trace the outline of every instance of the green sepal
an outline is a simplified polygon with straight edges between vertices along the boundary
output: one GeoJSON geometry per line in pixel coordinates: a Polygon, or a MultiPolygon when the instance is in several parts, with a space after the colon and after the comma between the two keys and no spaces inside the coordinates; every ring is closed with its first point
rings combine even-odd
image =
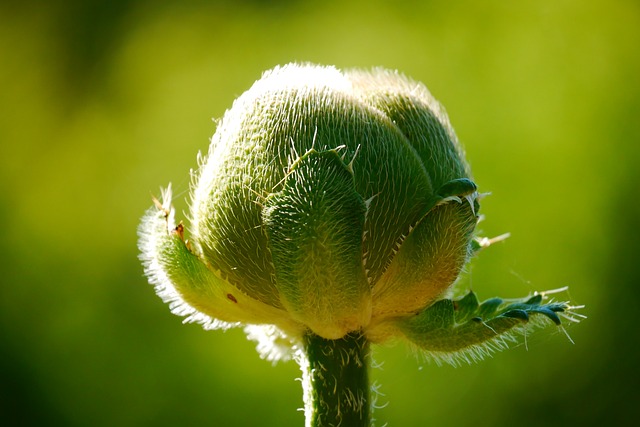
{"type": "Polygon", "coordinates": [[[265,200],[263,216],[265,229],[268,235],[278,289],[283,304],[294,319],[305,325],[316,334],[326,339],[337,339],[367,323],[371,315],[370,290],[362,262],[362,237],[367,207],[365,202],[355,189],[352,170],[335,150],[319,151],[311,149],[292,164],[280,191],[270,194],[265,200]]]}
{"type": "Polygon", "coordinates": [[[302,328],[290,319],[286,312],[263,303],[247,295],[223,277],[221,273],[205,263],[202,258],[192,251],[189,244],[184,240],[184,228],[182,224],[175,225],[173,220],[174,212],[171,206],[171,193],[169,189],[164,192],[162,205],[156,200],[156,206],[148,210],[143,218],[139,228],[141,256],[146,273],[161,299],[170,304],[173,313],[187,317],[185,321],[202,323],[206,328],[225,328],[242,323],[258,324],[271,323],[287,331],[297,331],[302,328]]]}
{"type": "Polygon", "coordinates": [[[513,338],[512,333],[521,331],[517,328],[532,322],[550,320],[557,325],[561,324],[559,314],[569,309],[568,304],[555,302],[543,303],[543,295],[539,294],[518,300],[506,302],[500,298],[491,298],[479,304],[476,296],[472,291],[461,298],[456,300],[446,299],[438,301],[426,309],[412,316],[398,320],[396,325],[406,338],[421,349],[438,354],[448,353],[453,355],[457,352],[480,350],[480,354],[485,350],[491,351],[505,347],[505,341],[513,338]]]}
{"type": "Polygon", "coordinates": [[[392,262],[380,280],[373,288],[374,314],[379,317],[402,313],[410,313],[430,305],[452,285],[469,256],[469,247],[477,221],[476,211],[480,208],[475,197],[476,185],[465,177],[446,182],[429,201],[427,213],[398,245],[399,249],[392,262]],[[407,296],[402,298],[397,295],[407,296]]]}
{"type": "Polygon", "coordinates": [[[467,178],[458,178],[447,182],[438,189],[432,200],[432,207],[453,200],[461,202],[464,197],[472,204],[472,210],[475,214],[479,209],[479,204],[475,195],[477,188],[476,184],[471,180],[467,178]]]}
{"type": "Polygon", "coordinates": [[[440,197],[445,198],[453,196],[457,196],[461,197],[472,194],[477,190],[477,186],[474,182],[467,178],[458,178],[447,182],[438,189],[437,193],[440,197]]]}

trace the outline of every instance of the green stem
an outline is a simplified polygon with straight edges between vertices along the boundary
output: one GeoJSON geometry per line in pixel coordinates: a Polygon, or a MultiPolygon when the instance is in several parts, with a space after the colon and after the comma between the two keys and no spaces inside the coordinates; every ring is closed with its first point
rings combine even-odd
{"type": "Polygon", "coordinates": [[[370,423],[370,410],[368,373],[369,355],[369,343],[363,335],[355,333],[338,340],[328,340],[311,333],[304,336],[304,351],[299,360],[303,373],[303,381],[306,423],[307,427],[326,427],[335,426],[368,427],[370,423]]]}

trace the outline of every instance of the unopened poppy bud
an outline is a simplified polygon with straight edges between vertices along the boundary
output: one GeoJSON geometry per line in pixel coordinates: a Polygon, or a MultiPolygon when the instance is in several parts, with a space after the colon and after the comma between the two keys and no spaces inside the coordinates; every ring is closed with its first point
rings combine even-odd
{"type": "Polygon", "coordinates": [[[190,224],[185,227],[190,239],[188,245],[174,221],[170,190],[165,191],[161,205],[148,211],[140,227],[140,246],[146,273],[162,298],[171,304],[174,312],[209,326],[264,325],[294,343],[308,331],[326,339],[339,339],[355,331],[378,343],[396,335],[417,342],[423,324],[412,319],[446,295],[472,251],[472,241],[479,208],[476,189],[460,146],[445,113],[424,86],[397,73],[380,69],[342,72],[332,67],[290,64],[267,72],[226,111],[193,180],[190,224]]]}

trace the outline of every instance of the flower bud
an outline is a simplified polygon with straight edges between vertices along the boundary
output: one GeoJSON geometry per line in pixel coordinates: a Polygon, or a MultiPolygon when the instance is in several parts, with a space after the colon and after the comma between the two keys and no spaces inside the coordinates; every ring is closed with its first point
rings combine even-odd
{"type": "Polygon", "coordinates": [[[358,330],[374,341],[383,341],[399,332],[403,320],[428,308],[449,290],[470,254],[478,208],[477,193],[461,149],[445,113],[423,85],[389,70],[341,71],[331,67],[291,64],[268,71],[225,112],[193,182],[188,243],[184,240],[183,227],[174,223],[170,189],[164,193],[163,202],[147,212],[139,229],[141,254],[146,273],[162,298],[171,304],[174,312],[211,327],[226,327],[241,324],[274,326],[287,338],[294,341],[308,330],[326,339],[337,339],[358,330]]]}

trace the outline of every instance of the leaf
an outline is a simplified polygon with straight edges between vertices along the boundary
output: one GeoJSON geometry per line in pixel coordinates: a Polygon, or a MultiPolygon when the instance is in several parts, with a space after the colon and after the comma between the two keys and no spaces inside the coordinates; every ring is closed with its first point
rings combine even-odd
{"type": "Polygon", "coordinates": [[[471,291],[458,300],[443,299],[437,302],[413,316],[398,319],[396,325],[410,342],[437,360],[443,360],[456,365],[460,360],[471,361],[478,360],[495,351],[507,348],[510,342],[515,342],[515,333],[522,333],[527,325],[542,326],[551,322],[560,327],[563,313],[570,320],[577,321],[576,317],[585,317],[571,312],[572,307],[566,302],[544,302],[547,298],[544,293],[537,293],[532,296],[516,300],[506,301],[500,298],[491,298],[479,304],[475,294],[471,291]]]}

